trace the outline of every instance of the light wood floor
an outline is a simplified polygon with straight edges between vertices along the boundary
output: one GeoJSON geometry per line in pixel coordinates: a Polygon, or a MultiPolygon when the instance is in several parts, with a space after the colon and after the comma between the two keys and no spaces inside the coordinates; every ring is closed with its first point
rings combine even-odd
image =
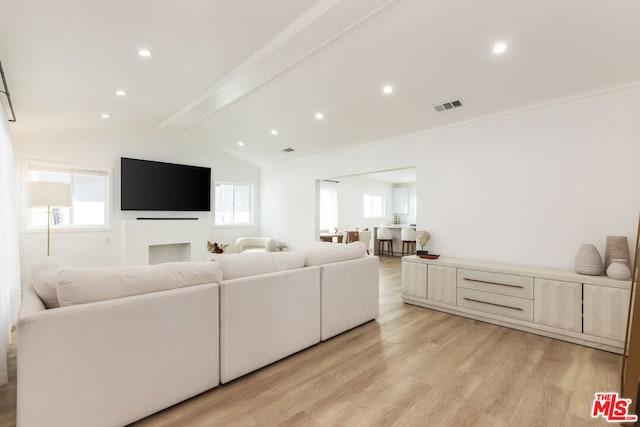
{"type": "MultiPolygon", "coordinates": [[[[621,359],[618,355],[405,304],[401,302],[400,259],[381,257],[381,315],[378,319],[230,383],[216,388],[138,422],[138,426],[237,426],[274,425],[309,426],[406,426],[418,425],[439,426],[565,426],[608,425],[603,419],[591,420],[590,411],[595,391],[618,391],[621,359]]],[[[0,426],[15,425],[15,348],[10,358],[11,383],[0,388],[0,426]]]]}

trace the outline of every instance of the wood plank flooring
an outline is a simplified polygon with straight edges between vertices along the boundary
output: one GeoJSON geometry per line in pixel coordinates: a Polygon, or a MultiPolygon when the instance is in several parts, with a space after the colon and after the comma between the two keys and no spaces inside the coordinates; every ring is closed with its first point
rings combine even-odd
{"type": "MultiPolygon", "coordinates": [[[[136,426],[256,426],[260,425],[311,426],[565,426],[610,425],[602,420],[590,419],[591,405],[596,391],[618,391],[621,359],[618,355],[405,304],[401,302],[400,258],[381,257],[381,315],[378,319],[232,382],[221,386],[137,422],[136,426]]],[[[0,387],[0,426],[15,425],[15,348],[10,358],[11,384],[0,387]]]]}

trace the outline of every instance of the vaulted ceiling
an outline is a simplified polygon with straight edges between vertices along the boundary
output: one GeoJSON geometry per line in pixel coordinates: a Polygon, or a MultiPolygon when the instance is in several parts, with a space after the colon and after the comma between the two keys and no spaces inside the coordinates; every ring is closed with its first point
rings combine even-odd
{"type": "Polygon", "coordinates": [[[270,0],[109,1],[63,0],[0,0],[0,58],[5,70],[18,120],[11,129],[18,135],[63,130],[180,133],[258,164],[282,161],[357,146],[400,135],[448,125],[562,97],[639,81],[640,77],[640,2],[636,0],[487,0],[483,1],[461,0],[270,0]],[[438,113],[433,106],[452,99],[462,99],[462,107],[438,113]],[[508,46],[503,54],[494,54],[491,49],[500,41],[508,46]],[[151,57],[137,56],[138,48],[150,48],[151,57]],[[393,86],[392,94],[383,94],[385,84],[393,86]],[[126,96],[115,96],[117,89],[126,90],[126,96]],[[282,153],[287,146],[296,151],[282,153]],[[322,121],[314,116],[321,111],[322,121]]]}

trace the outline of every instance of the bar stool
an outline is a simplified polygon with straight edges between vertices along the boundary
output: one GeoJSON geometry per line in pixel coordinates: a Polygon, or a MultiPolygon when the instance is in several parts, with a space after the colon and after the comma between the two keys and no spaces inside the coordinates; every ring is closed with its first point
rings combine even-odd
{"type": "Polygon", "coordinates": [[[386,227],[382,227],[377,229],[378,251],[379,255],[384,255],[384,246],[385,242],[387,247],[387,252],[389,256],[393,256],[393,236],[390,230],[386,227]]]}
{"type": "Polygon", "coordinates": [[[415,254],[416,240],[417,238],[416,234],[416,230],[412,228],[401,228],[402,252],[402,256],[406,255],[405,254],[405,246],[406,248],[407,255],[415,254]]]}

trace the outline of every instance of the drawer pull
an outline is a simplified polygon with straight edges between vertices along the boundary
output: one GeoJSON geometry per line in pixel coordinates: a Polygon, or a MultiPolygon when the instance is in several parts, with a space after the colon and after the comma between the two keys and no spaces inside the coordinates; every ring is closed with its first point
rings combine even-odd
{"type": "Polygon", "coordinates": [[[463,280],[476,282],[489,284],[503,286],[507,287],[520,288],[520,289],[524,288],[524,286],[518,285],[507,284],[481,280],[466,278],[466,276],[463,280]]]}
{"type": "Polygon", "coordinates": [[[515,310],[520,311],[524,311],[524,309],[517,307],[513,307],[505,305],[494,303],[483,301],[465,297],[462,298],[465,300],[494,306],[515,310]]]}

